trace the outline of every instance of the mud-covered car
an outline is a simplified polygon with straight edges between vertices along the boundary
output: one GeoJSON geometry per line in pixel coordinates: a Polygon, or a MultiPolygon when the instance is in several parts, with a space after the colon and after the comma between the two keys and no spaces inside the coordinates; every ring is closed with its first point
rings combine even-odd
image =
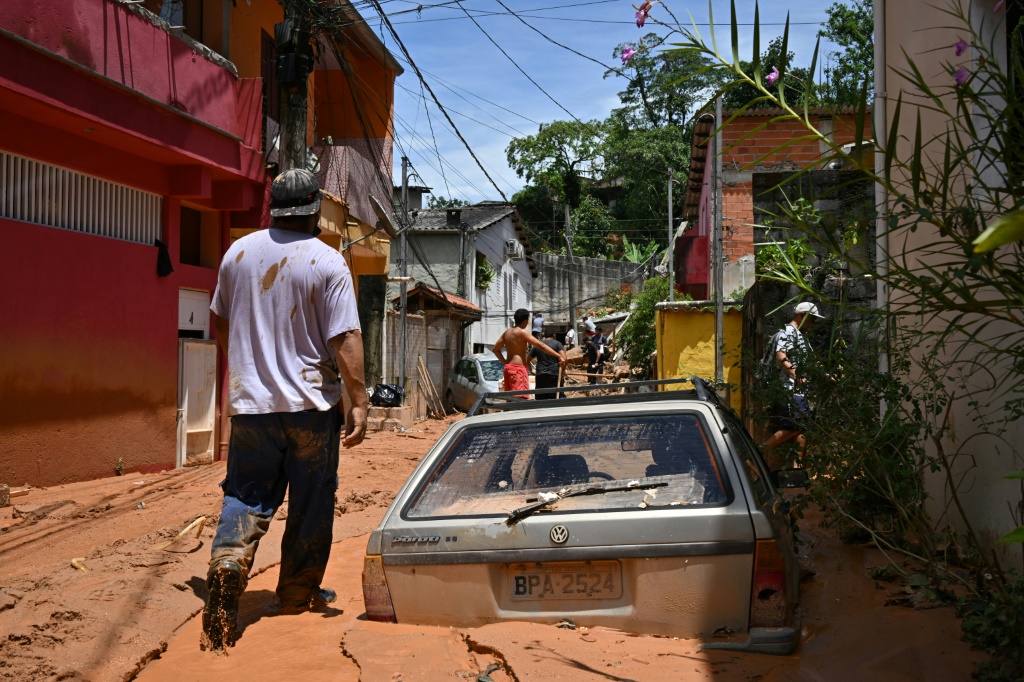
{"type": "MultiPolygon", "coordinates": [[[[553,401],[509,399],[508,394],[485,395],[482,406],[498,412],[478,415],[480,403],[440,438],[405,484],[368,541],[362,582],[367,616],[370,620],[473,627],[508,620],[556,623],[567,619],[581,626],[607,626],[638,633],[705,638],[707,647],[785,654],[793,652],[799,638],[799,573],[784,503],[758,449],[738,419],[702,380],[694,379],[694,390],[579,397],[553,401]]],[[[803,485],[807,477],[798,470],[788,473],[788,488],[803,485]]]]}

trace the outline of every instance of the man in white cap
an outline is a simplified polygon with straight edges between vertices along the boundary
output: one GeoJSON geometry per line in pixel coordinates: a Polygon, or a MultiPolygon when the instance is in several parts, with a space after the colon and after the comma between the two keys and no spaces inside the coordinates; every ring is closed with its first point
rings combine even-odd
{"type": "Polygon", "coordinates": [[[209,596],[202,616],[204,649],[221,650],[234,644],[239,598],[245,587],[258,545],[288,492],[288,512],[282,543],[280,576],[276,590],[282,610],[304,610],[334,602],[334,592],[321,586],[331,547],[335,492],[338,486],[339,445],[349,448],[360,443],[365,433],[367,397],[364,386],[363,349],[351,275],[342,254],[317,239],[321,194],[315,175],[304,169],[291,169],[276,177],[271,186],[271,226],[237,240],[224,254],[212,303],[218,342],[228,361],[231,430],[223,502],[207,577],[209,596]],[[339,405],[343,384],[352,405],[343,421],[339,405]]]}
{"type": "Polygon", "coordinates": [[[782,383],[789,400],[782,402],[774,408],[773,422],[774,434],[761,446],[766,454],[774,448],[796,437],[800,456],[806,445],[802,422],[810,418],[811,413],[805,394],[807,378],[799,375],[798,364],[808,358],[811,349],[804,337],[802,331],[810,328],[814,321],[823,317],[813,303],[803,302],[795,307],[792,320],[778,333],[775,348],[775,359],[780,368],[782,383]]]}

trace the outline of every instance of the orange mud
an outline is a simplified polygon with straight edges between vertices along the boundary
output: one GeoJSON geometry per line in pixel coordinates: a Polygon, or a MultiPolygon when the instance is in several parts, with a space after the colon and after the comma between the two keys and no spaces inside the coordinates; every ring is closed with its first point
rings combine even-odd
{"type": "Polygon", "coordinates": [[[779,657],[700,650],[695,640],[637,636],[603,628],[571,630],[525,623],[504,623],[469,630],[365,622],[360,581],[366,537],[408,474],[446,425],[430,420],[416,425],[425,433],[409,435],[377,433],[353,451],[343,451],[334,531],[336,540],[324,584],[337,590],[339,600],[318,612],[278,615],[274,600],[282,522],[273,524],[258,553],[252,579],[240,602],[239,641],[226,657],[198,649],[209,547],[219,509],[223,464],[146,476],[129,476],[35,491],[0,512],[0,680],[182,680],[363,680],[367,681],[472,680],[487,672],[493,680],[741,680],[749,682],[965,680],[980,655],[959,641],[959,627],[952,610],[883,606],[887,599],[906,596],[898,583],[878,583],[868,578],[868,568],[886,564],[878,550],[842,546],[833,535],[805,522],[801,564],[815,574],[804,585],[801,602],[804,618],[802,645],[795,656],[779,657]],[[199,515],[208,517],[199,540],[193,534],[167,551],[156,551],[199,515]],[[70,565],[75,557],[84,557],[85,573],[70,565]]]}

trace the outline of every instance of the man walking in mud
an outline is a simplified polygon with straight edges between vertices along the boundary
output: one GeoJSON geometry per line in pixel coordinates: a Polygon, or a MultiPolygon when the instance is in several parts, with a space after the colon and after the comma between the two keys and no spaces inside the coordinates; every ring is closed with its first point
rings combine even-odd
{"type": "Polygon", "coordinates": [[[799,375],[799,363],[808,361],[811,349],[802,332],[810,328],[814,321],[823,317],[814,303],[802,302],[795,307],[792,320],[775,336],[774,359],[779,367],[783,390],[783,394],[773,408],[773,435],[762,444],[762,448],[771,465],[782,464],[770,451],[792,439],[796,441],[798,456],[802,456],[807,443],[803,431],[804,425],[811,417],[811,411],[805,394],[807,389],[807,377],[799,375]]]}
{"type": "Polygon", "coordinates": [[[565,359],[558,353],[528,331],[526,327],[530,320],[529,311],[521,308],[514,313],[514,325],[505,331],[493,347],[494,355],[504,364],[504,391],[529,390],[529,373],[527,367],[527,356],[528,346],[533,346],[542,353],[554,357],[560,367],[564,367],[565,359]]]}
{"type": "Polygon", "coordinates": [[[363,346],[350,272],[341,254],[317,239],[321,195],[315,175],[304,169],[291,169],[278,176],[271,185],[271,226],[236,241],[224,255],[212,304],[219,344],[227,358],[232,422],[222,510],[213,546],[207,582],[209,597],[203,613],[203,649],[221,650],[234,645],[239,597],[244,590],[259,542],[288,491],[288,513],[282,544],[280,577],[276,590],[282,611],[304,610],[335,601],[335,594],[321,585],[330,552],[340,444],[351,448],[364,440],[367,399],[363,375],[363,346]],[[345,435],[341,441],[342,416],[338,406],[343,384],[352,405],[344,419],[345,435]]]}

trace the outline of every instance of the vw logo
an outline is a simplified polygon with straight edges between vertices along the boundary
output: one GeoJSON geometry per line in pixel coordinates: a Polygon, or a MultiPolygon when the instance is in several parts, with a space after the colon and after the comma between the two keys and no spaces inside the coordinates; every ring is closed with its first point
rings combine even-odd
{"type": "Polygon", "coordinates": [[[569,530],[563,525],[559,524],[552,528],[549,534],[551,541],[556,544],[563,544],[569,539],[569,530]]]}

